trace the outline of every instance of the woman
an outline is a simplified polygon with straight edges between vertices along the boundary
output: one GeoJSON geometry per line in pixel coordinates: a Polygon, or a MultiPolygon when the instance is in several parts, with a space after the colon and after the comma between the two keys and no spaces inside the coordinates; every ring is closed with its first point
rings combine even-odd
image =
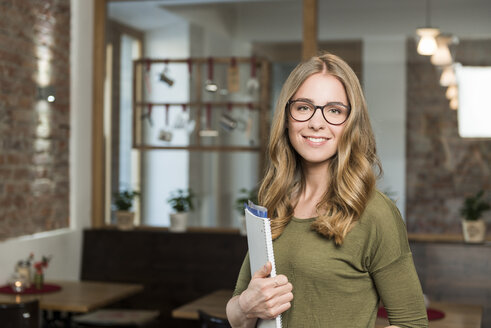
{"type": "Polygon", "coordinates": [[[269,168],[259,190],[259,203],[270,210],[277,276],[273,278],[269,277],[271,266],[270,262],[251,277],[248,255],[242,265],[234,295],[227,305],[227,315],[232,327],[254,327],[258,318],[269,319],[281,314],[283,327],[374,327],[380,299],[384,304],[392,327],[427,327],[427,317],[419,279],[415,270],[404,224],[397,208],[389,199],[375,189],[375,168],[381,171],[375,148],[375,142],[360,84],[352,69],[340,58],[331,54],[323,54],[297,66],[284,84],[275,111],[269,145],[269,168]]]}

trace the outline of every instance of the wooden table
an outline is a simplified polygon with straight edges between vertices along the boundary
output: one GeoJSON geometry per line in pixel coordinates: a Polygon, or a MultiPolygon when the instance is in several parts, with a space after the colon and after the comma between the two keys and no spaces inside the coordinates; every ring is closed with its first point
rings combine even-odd
{"type": "MultiPolygon", "coordinates": [[[[441,302],[431,302],[430,307],[437,310],[443,311],[446,316],[442,319],[429,321],[429,328],[480,328],[482,319],[482,307],[475,305],[469,305],[441,302]]],[[[198,308],[212,315],[225,318],[226,316],[226,305],[232,294],[232,290],[218,290],[180,307],[172,311],[172,315],[174,318],[198,320],[198,308]]],[[[377,318],[375,328],[380,328],[388,326],[387,320],[382,318],[377,318]]]]}
{"type": "Polygon", "coordinates": [[[214,316],[222,318],[226,318],[226,305],[228,301],[231,297],[233,292],[232,290],[218,290],[196,300],[186,304],[172,311],[172,316],[175,318],[186,319],[199,320],[198,310],[202,310],[207,313],[214,316]]]}
{"type": "Polygon", "coordinates": [[[49,283],[60,285],[62,289],[56,292],[41,294],[20,295],[0,294],[0,302],[11,303],[17,303],[34,299],[39,299],[41,310],[75,313],[85,313],[105,306],[137,293],[143,290],[143,285],[137,284],[116,283],[85,281],[49,281],[49,283]]]}

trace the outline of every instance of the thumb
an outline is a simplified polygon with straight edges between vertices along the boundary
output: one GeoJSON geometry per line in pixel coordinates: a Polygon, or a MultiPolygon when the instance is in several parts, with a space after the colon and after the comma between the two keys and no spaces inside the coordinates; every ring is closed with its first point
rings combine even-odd
{"type": "Polygon", "coordinates": [[[272,266],[271,262],[268,261],[265,265],[255,272],[252,278],[265,278],[269,276],[272,270],[272,266]]]}

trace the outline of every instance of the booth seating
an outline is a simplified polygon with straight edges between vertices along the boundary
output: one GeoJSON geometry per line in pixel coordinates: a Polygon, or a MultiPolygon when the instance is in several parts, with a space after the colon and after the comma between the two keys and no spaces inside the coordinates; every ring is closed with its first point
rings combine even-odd
{"type": "Polygon", "coordinates": [[[124,309],[157,310],[161,313],[156,319],[156,327],[199,327],[198,320],[173,319],[171,315],[172,310],[204,295],[220,289],[234,289],[236,280],[247,249],[247,239],[236,230],[229,232],[203,229],[194,232],[176,233],[155,229],[150,230],[137,229],[126,231],[109,229],[90,229],[84,231],[81,280],[139,283],[144,285],[143,291],[114,305],[113,308],[124,309]]]}

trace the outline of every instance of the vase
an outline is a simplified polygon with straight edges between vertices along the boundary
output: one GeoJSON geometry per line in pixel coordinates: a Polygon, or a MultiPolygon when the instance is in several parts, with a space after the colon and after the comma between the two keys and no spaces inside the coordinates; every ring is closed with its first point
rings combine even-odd
{"type": "Polygon", "coordinates": [[[169,231],[174,232],[185,232],[187,227],[188,212],[180,212],[176,213],[170,214],[170,223],[169,231]]]}
{"type": "Polygon", "coordinates": [[[129,230],[133,229],[134,225],[134,218],[135,214],[134,212],[126,211],[116,211],[115,214],[117,227],[121,230],[129,230]]]}
{"type": "Polygon", "coordinates": [[[30,265],[23,262],[20,263],[16,265],[16,273],[17,273],[21,276],[23,276],[26,282],[26,287],[30,287],[31,279],[31,267],[30,265]]]}
{"type": "Polygon", "coordinates": [[[19,293],[23,292],[25,289],[29,287],[26,279],[25,276],[18,273],[14,273],[9,282],[9,283],[11,287],[14,292],[19,293]]]}
{"type": "Polygon", "coordinates": [[[42,289],[44,284],[44,277],[43,273],[40,273],[36,272],[34,276],[34,284],[36,289],[42,289]]]}
{"type": "Polygon", "coordinates": [[[485,241],[486,233],[486,226],[484,220],[481,219],[473,221],[463,219],[462,222],[462,226],[464,237],[465,242],[472,243],[482,243],[485,241]]]}

